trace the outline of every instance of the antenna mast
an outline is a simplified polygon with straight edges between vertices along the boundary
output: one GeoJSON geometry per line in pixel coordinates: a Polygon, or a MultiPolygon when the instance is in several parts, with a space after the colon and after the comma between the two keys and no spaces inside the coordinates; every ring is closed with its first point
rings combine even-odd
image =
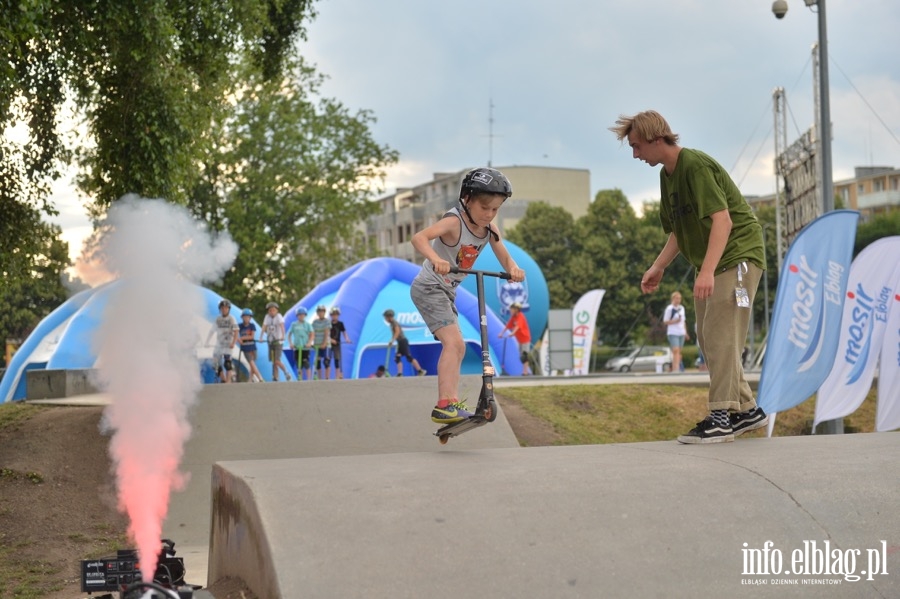
{"type": "Polygon", "coordinates": [[[491,97],[489,100],[489,132],[488,136],[489,140],[489,154],[487,166],[490,167],[492,166],[493,143],[494,134],[493,136],[493,121],[494,123],[493,114],[493,102],[491,97]]]}

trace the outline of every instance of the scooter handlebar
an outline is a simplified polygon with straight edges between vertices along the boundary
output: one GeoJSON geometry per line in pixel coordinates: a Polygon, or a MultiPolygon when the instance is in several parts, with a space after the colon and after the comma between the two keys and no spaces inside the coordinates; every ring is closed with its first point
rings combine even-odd
{"type": "Polygon", "coordinates": [[[466,269],[462,269],[457,267],[450,267],[450,273],[457,274],[481,274],[484,276],[490,276],[499,278],[509,280],[511,279],[511,275],[506,272],[496,272],[477,270],[466,269]]]}

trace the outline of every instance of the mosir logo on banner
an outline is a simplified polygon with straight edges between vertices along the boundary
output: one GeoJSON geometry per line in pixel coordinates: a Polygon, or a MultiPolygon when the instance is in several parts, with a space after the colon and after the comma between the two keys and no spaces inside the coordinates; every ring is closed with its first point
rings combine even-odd
{"type": "Polygon", "coordinates": [[[844,267],[840,264],[830,260],[827,265],[827,271],[821,274],[811,267],[804,253],[797,263],[789,265],[789,271],[796,276],[797,281],[794,287],[795,298],[791,305],[791,317],[787,340],[799,349],[806,351],[799,360],[797,372],[803,372],[815,364],[821,352],[825,338],[824,334],[826,311],[824,303],[829,302],[841,308],[841,281],[844,267]]]}
{"type": "Polygon", "coordinates": [[[856,291],[847,291],[847,300],[854,303],[850,313],[850,325],[847,329],[847,345],[844,349],[844,361],[854,367],[847,378],[847,385],[855,383],[865,370],[872,347],[872,331],[875,327],[875,323],[879,322],[886,327],[888,318],[888,308],[892,291],[890,287],[882,287],[878,293],[868,293],[860,282],[856,287],[856,291]]]}

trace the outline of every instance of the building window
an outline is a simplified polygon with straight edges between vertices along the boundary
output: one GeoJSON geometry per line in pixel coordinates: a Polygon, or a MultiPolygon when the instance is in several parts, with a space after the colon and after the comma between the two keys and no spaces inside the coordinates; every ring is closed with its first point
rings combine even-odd
{"type": "Polygon", "coordinates": [[[857,187],[857,191],[858,195],[861,195],[865,193],[865,187],[863,183],[858,183],[857,187]]]}
{"type": "Polygon", "coordinates": [[[873,191],[875,192],[879,192],[884,191],[884,184],[883,180],[879,179],[877,179],[873,181],[873,191]]]}

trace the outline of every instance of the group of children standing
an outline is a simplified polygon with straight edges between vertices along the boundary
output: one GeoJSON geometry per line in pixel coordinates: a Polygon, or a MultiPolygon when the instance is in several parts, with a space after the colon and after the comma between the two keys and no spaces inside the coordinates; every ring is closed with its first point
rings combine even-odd
{"type": "Polygon", "coordinates": [[[317,317],[311,321],[306,321],[307,309],[301,306],[296,311],[296,319],[287,331],[277,303],[269,301],[258,340],[256,336],[257,326],[252,322],[253,311],[246,307],[241,314],[242,323],[238,324],[230,314],[231,304],[227,299],[219,303],[220,312],[210,333],[216,335],[216,343],[213,353],[213,360],[219,380],[226,383],[234,382],[232,354],[235,345],[239,343],[240,351],[248,364],[250,382],[264,382],[256,363],[257,353],[257,343],[267,342],[269,359],[272,364],[272,380],[278,382],[280,372],[286,381],[292,380],[290,371],[283,362],[283,345],[286,337],[297,358],[298,379],[312,380],[313,376],[312,366],[314,362],[317,379],[330,379],[330,365],[334,364],[335,378],[342,379],[341,358],[341,341],[351,342],[344,324],[340,319],[340,308],[332,307],[330,321],[326,316],[326,306],[320,305],[316,308],[317,317]]]}
{"type": "Polygon", "coordinates": [[[311,321],[307,320],[308,310],[302,306],[298,307],[295,312],[296,319],[285,332],[284,319],[278,311],[278,306],[273,302],[267,306],[268,313],[264,320],[263,326],[269,342],[269,356],[273,366],[273,381],[278,381],[278,370],[283,371],[287,380],[291,380],[289,371],[282,362],[282,347],[286,337],[296,358],[298,380],[311,380],[315,377],[321,380],[329,380],[331,373],[331,364],[334,363],[335,379],[343,379],[341,363],[341,341],[352,343],[340,318],[340,308],[336,306],[330,310],[330,319],[326,316],[327,308],[320,304],[316,309],[316,318],[311,321]]]}

